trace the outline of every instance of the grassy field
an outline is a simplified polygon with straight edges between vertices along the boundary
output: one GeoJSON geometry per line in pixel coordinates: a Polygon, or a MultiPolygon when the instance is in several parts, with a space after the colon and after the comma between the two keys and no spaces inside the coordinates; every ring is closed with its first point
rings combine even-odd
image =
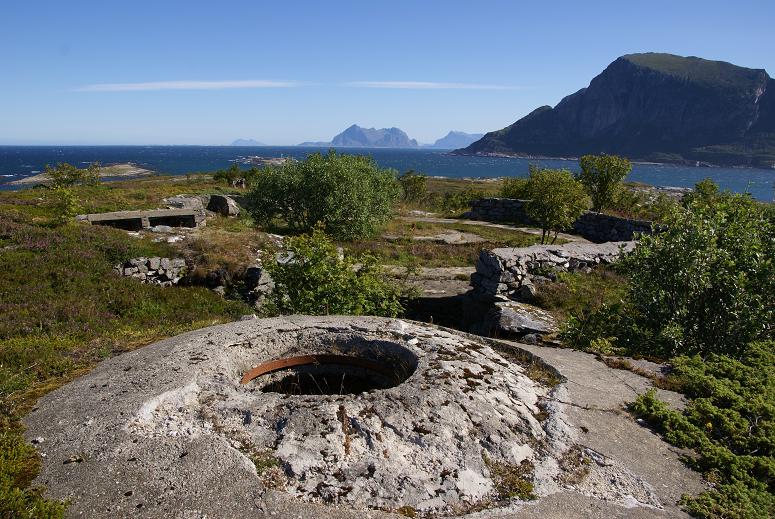
{"type": "Polygon", "coordinates": [[[389,241],[379,237],[371,239],[339,244],[352,254],[368,253],[376,256],[382,264],[410,267],[455,267],[474,266],[481,250],[499,247],[522,247],[540,243],[540,235],[529,234],[521,231],[457,223],[440,223],[418,222],[396,219],[389,223],[383,234],[399,238],[389,241]],[[428,241],[416,241],[411,238],[418,236],[431,236],[453,231],[472,233],[484,238],[485,242],[462,244],[445,244],[428,241]]]}

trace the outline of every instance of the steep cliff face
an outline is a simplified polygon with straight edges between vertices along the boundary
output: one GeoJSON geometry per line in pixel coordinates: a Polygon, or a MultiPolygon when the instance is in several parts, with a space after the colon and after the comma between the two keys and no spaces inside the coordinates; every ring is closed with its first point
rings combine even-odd
{"type": "Polygon", "coordinates": [[[356,125],[353,125],[334,137],[331,143],[333,146],[354,147],[392,147],[397,148],[418,147],[417,141],[408,137],[407,134],[398,128],[385,128],[381,129],[367,128],[363,128],[356,125]]]}
{"type": "Polygon", "coordinates": [[[728,63],[664,54],[636,54],[620,57],[612,63],[585,88],[565,98],[554,108],[543,106],[505,129],[486,134],[481,140],[458,152],[467,154],[500,153],[520,155],[576,156],[586,153],[617,153],[636,159],[669,160],[706,160],[710,162],[767,166],[775,162],[775,85],[764,70],[739,67],[728,63]]]}

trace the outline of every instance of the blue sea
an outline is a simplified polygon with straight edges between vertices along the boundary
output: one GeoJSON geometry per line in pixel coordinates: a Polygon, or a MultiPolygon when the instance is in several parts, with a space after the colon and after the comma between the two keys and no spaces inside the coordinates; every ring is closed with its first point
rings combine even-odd
{"type": "MultiPolygon", "coordinates": [[[[198,172],[209,172],[226,167],[239,158],[251,155],[302,158],[311,153],[326,150],[322,148],[294,147],[178,146],[0,146],[0,189],[11,187],[3,184],[42,171],[46,164],[65,162],[81,167],[95,161],[105,164],[131,162],[162,174],[179,175],[198,172]]],[[[507,176],[527,176],[529,164],[537,164],[545,167],[578,169],[576,161],[564,160],[454,156],[445,151],[434,150],[378,149],[351,148],[339,150],[343,152],[371,155],[380,166],[393,168],[401,172],[415,170],[432,176],[489,178],[507,176]]],[[[775,182],[775,170],[740,168],[713,168],[644,164],[635,164],[628,180],[654,185],[678,187],[691,187],[703,178],[711,178],[724,189],[740,192],[750,192],[756,199],[773,201],[773,186],[775,182]]]]}

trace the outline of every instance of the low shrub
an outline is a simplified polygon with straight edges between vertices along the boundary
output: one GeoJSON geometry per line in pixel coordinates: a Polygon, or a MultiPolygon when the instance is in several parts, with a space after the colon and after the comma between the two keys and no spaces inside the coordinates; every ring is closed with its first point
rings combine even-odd
{"type": "Polygon", "coordinates": [[[367,254],[353,259],[340,253],[333,241],[323,232],[322,227],[318,227],[309,235],[303,235],[287,239],[286,246],[287,252],[276,256],[266,266],[276,285],[271,298],[277,310],[283,313],[297,313],[319,315],[330,314],[396,316],[403,312],[400,289],[393,283],[384,278],[375,258],[367,254]]]}
{"type": "Polygon", "coordinates": [[[711,354],[704,360],[697,355],[690,357],[683,356],[672,359],[673,371],[670,377],[691,400],[683,412],[676,411],[657,399],[654,390],[638,397],[630,409],[660,431],[668,442],[680,447],[694,449],[699,456],[684,458],[688,464],[705,475],[714,488],[697,496],[685,496],[682,501],[687,511],[695,516],[713,518],[763,518],[775,516],[775,376],[775,341],[749,344],[740,360],[725,355],[711,354]]]}

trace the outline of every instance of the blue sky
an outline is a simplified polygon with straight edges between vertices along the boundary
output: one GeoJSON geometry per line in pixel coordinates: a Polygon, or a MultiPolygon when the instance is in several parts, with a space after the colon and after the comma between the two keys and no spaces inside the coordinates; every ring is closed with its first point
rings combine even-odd
{"type": "Polygon", "coordinates": [[[398,126],[421,142],[431,142],[452,129],[481,133],[506,126],[540,105],[552,105],[583,86],[617,56],[633,52],[658,51],[723,60],[775,73],[775,3],[771,0],[574,1],[532,2],[504,1],[277,1],[65,1],[5,0],[0,5],[0,144],[226,144],[237,138],[253,138],[269,144],[293,144],[306,140],[327,140],[352,123],[370,127],[398,126]]]}

